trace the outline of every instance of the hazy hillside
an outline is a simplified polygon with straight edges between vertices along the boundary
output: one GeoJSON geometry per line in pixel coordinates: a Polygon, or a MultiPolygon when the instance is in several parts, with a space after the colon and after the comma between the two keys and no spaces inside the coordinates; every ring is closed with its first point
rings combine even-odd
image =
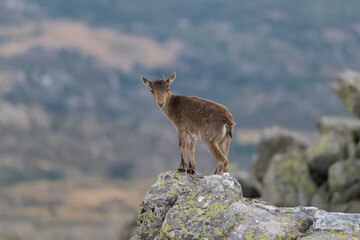
{"type": "MultiPolygon", "coordinates": [[[[180,157],[175,130],[154,103],[151,95],[139,79],[142,74],[150,78],[177,71],[177,78],[172,86],[173,92],[210,98],[227,106],[237,122],[236,130],[245,129],[245,136],[241,134],[240,140],[255,142],[260,128],[274,124],[303,131],[311,131],[320,116],[326,114],[348,114],[340,102],[330,89],[330,82],[336,74],[346,68],[360,69],[360,53],[360,2],[328,0],[292,2],[276,0],[266,1],[202,1],[83,0],[0,0],[0,192],[0,207],[8,210],[0,215],[0,238],[21,239],[27,234],[18,230],[24,226],[36,238],[40,232],[50,239],[71,222],[82,223],[89,219],[80,232],[75,227],[72,233],[57,239],[81,239],[81,233],[93,225],[110,227],[108,239],[112,239],[124,217],[141,197],[135,190],[144,189],[145,180],[138,180],[130,195],[123,194],[130,191],[129,179],[135,177],[152,177],[158,173],[178,166],[180,157]],[[13,229],[10,219],[22,220],[19,229],[13,229]],[[92,199],[82,207],[78,206],[79,199],[92,199]],[[50,229],[44,222],[54,223],[54,228],[50,229]],[[64,193],[52,196],[51,191],[64,193]]],[[[234,138],[230,151],[231,168],[235,171],[238,166],[250,167],[249,159],[257,146],[241,143],[234,138]]],[[[197,147],[197,168],[205,174],[212,172],[216,164],[202,144],[197,147]]]]}

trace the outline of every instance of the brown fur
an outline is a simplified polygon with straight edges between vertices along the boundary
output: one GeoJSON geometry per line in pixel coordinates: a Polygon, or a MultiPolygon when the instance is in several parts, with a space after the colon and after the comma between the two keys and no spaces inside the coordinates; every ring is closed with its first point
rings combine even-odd
{"type": "Polygon", "coordinates": [[[199,139],[204,143],[209,151],[217,161],[218,165],[215,171],[215,175],[224,172],[228,172],[228,155],[234,123],[232,117],[227,108],[222,105],[209,100],[204,99],[193,96],[186,96],[174,94],[170,92],[170,85],[176,76],[174,71],[168,79],[158,79],[151,81],[142,76],[143,83],[149,86],[157,104],[162,110],[167,117],[171,120],[176,129],[179,140],[179,146],[181,150],[181,163],[177,171],[184,172],[187,167],[187,172],[193,174],[195,171],[195,160],[194,156],[195,150],[196,140],[199,139]],[[190,162],[188,166],[186,151],[189,154],[190,162]]]}

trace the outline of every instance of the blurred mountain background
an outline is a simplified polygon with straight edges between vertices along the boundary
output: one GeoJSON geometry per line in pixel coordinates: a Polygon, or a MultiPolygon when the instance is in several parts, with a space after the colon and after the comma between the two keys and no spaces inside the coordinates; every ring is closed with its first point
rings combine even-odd
{"type": "MultiPolygon", "coordinates": [[[[279,0],[258,1],[214,0],[183,1],[107,0],[0,0],[0,239],[117,239],[118,230],[143,197],[145,190],[159,172],[177,168],[180,158],[175,129],[155,104],[150,92],[140,81],[141,74],[151,78],[176,71],[178,77],[172,85],[172,92],[187,95],[195,95],[213,100],[227,106],[236,122],[235,138],[230,149],[231,172],[240,168],[251,169],[251,157],[255,152],[261,131],[265,126],[277,125],[311,134],[315,128],[315,122],[324,114],[349,115],[341,102],[331,90],[330,83],[336,74],[347,68],[360,69],[360,2],[355,0],[342,1],[330,0],[283,1],[279,0]]],[[[203,145],[199,143],[196,154],[198,170],[206,174],[211,174],[217,165],[203,145]]]]}

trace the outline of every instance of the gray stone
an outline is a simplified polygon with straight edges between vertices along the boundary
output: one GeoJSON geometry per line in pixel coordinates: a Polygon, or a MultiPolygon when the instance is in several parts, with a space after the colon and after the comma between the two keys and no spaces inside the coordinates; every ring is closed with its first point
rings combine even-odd
{"type": "Polygon", "coordinates": [[[336,77],[333,81],[332,86],[333,89],[338,95],[342,100],[349,111],[353,113],[356,117],[360,118],[360,73],[349,70],[343,72],[336,77]]]}
{"type": "Polygon", "coordinates": [[[321,136],[321,139],[316,143],[312,145],[308,148],[306,152],[306,156],[308,163],[310,169],[312,173],[312,176],[316,183],[319,185],[326,181],[329,167],[336,162],[344,159],[344,147],[346,144],[346,140],[344,137],[337,135],[333,132],[329,132],[321,136]]]}
{"type": "Polygon", "coordinates": [[[260,196],[260,192],[261,190],[256,186],[255,182],[252,178],[252,177],[250,173],[243,170],[239,171],[238,171],[235,177],[236,179],[240,184],[242,186],[243,196],[249,198],[259,198],[260,196]]]}
{"type": "Polygon", "coordinates": [[[360,214],[356,214],[336,213],[331,213],[321,210],[320,210],[315,213],[314,217],[314,221],[313,228],[315,231],[322,230],[330,230],[341,231],[347,234],[351,234],[354,232],[360,232],[360,214]]]}
{"type": "Polygon", "coordinates": [[[253,172],[255,177],[257,181],[262,182],[263,178],[273,156],[278,153],[285,153],[292,150],[302,150],[307,148],[309,142],[306,137],[300,134],[284,129],[277,127],[271,127],[265,129],[263,133],[262,139],[258,146],[257,156],[255,157],[253,167],[254,171],[253,172]]]}
{"type": "Polygon", "coordinates": [[[326,182],[319,187],[318,187],[316,191],[313,195],[310,202],[310,205],[317,207],[320,209],[327,210],[329,209],[329,203],[330,195],[328,189],[328,183],[326,182]]]}
{"type": "Polygon", "coordinates": [[[267,201],[278,206],[286,206],[309,205],[311,197],[314,193],[316,189],[316,185],[311,179],[306,162],[300,152],[295,152],[285,153],[287,154],[276,154],[273,158],[264,178],[264,188],[262,194],[262,198],[267,201]]]}
{"type": "Polygon", "coordinates": [[[196,185],[194,186],[192,191],[179,199],[173,207],[168,212],[162,225],[159,237],[161,239],[198,239],[202,238],[217,239],[222,239],[226,232],[230,232],[234,227],[236,222],[240,221],[240,215],[237,206],[238,202],[242,197],[242,192],[241,187],[235,179],[229,176],[212,175],[206,177],[196,185]]]}
{"type": "MultiPolygon", "coordinates": [[[[236,209],[241,215],[241,220],[239,225],[231,233],[227,239],[235,240],[240,239],[294,239],[299,233],[304,233],[311,227],[313,218],[299,209],[291,208],[277,208],[265,202],[252,200],[253,201],[242,201],[237,203],[236,209]]],[[[312,210],[307,209],[311,212],[312,210]]]]}
{"type": "Polygon", "coordinates": [[[338,135],[349,136],[350,139],[353,135],[357,133],[360,133],[360,120],[355,118],[351,118],[335,116],[324,116],[322,117],[321,117],[317,124],[317,128],[318,128],[321,134],[326,134],[331,132],[336,134],[338,135]]]}
{"type": "Polygon", "coordinates": [[[350,161],[341,161],[334,164],[330,167],[329,172],[329,177],[328,181],[329,185],[329,189],[331,193],[335,193],[337,192],[341,193],[343,192],[352,185],[360,182],[360,160],[352,160],[350,161]]]}
{"type": "Polygon", "coordinates": [[[133,239],[152,239],[159,234],[160,228],[169,209],[174,205],[178,198],[182,194],[190,192],[193,185],[200,181],[204,177],[201,175],[192,175],[170,171],[159,175],[155,183],[146,194],[145,199],[141,203],[139,207],[139,214],[137,222],[137,231],[133,239]]]}
{"type": "Polygon", "coordinates": [[[163,240],[168,239],[172,240],[189,239],[280,239],[360,239],[360,214],[329,213],[324,211],[319,211],[318,208],[301,206],[295,207],[276,207],[264,201],[256,199],[247,199],[243,197],[241,187],[237,181],[227,174],[207,176],[182,174],[174,172],[167,172],[160,175],[149,191],[139,208],[138,226],[136,234],[131,238],[142,240],[152,239],[163,240]],[[149,209],[148,206],[152,206],[149,211],[143,209],[149,209]]]}

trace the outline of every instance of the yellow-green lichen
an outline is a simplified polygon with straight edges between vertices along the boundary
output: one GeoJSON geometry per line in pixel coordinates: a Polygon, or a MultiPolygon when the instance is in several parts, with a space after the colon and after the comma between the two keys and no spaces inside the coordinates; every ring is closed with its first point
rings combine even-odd
{"type": "Polygon", "coordinates": [[[286,154],[276,154],[272,160],[267,173],[265,176],[265,190],[263,197],[267,200],[274,204],[293,206],[300,205],[306,205],[310,200],[310,198],[316,190],[316,186],[309,176],[309,173],[306,165],[300,153],[295,151],[296,152],[290,152],[286,154]]]}
{"type": "Polygon", "coordinates": [[[255,229],[251,229],[249,232],[244,235],[244,238],[247,240],[260,239],[258,240],[265,239],[269,239],[270,237],[269,233],[268,232],[264,232],[256,233],[255,229]]]}
{"type": "Polygon", "coordinates": [[[322,136],[320,140],[320,141],[308,148],[307,153],[308,159],[312,159],[320,155],[328,153],[340,153],[341,151],[341,143],[339,140],[339,138],[332,133],[328,133],[323,135],[322,136]]]}

